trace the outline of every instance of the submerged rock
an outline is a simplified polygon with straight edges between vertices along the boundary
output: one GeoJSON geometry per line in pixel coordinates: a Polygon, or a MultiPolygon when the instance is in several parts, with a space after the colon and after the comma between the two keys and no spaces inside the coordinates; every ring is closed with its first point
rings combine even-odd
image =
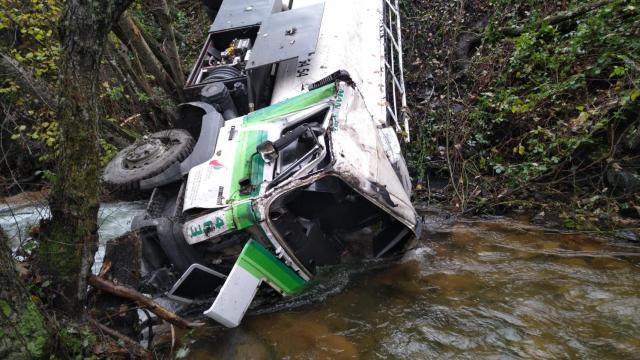
{"type": "Polygon", "coordinates": [[[534,216],[532,220],[533,223],[536,224],[544,224],[545,222],[545,213],[546,212],[542,211],[541,212],[534,216]]]}
{"type": "Polygon", "coordinates": [[[631,230],[625,230],[619,230],[615,232],[615,237],[619,239],[627,241],[636,242],[640,241],[640,239],[639,234],[631,230]]]}

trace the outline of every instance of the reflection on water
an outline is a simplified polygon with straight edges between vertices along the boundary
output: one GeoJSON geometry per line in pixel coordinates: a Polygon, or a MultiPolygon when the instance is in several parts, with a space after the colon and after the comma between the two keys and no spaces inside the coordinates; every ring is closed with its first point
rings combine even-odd
{"type": "Polygon", "coordinates": [[[551,233],[520,223],[503,220],[461,221],[450,227],[425,235],[418,249],[409,254],[404,262],[368,272],[356,272],[340,293],[328,296],[323,300],[275,313],[247,316],[239,329],[223,331],[216,327],[197,333],[186,357],[195,359],[216,358],[366,359],[499,358],[569,358],[624,359],[640,357],[640,268],[637,261],[640,250],[636,244],[611,242],[586,236],[551,233]]]}

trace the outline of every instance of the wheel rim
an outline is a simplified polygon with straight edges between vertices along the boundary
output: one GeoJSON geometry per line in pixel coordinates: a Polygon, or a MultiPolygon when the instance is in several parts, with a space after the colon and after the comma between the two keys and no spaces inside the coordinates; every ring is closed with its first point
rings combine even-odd
{"type": "Polygon", "coordinates": [[[126,153],[124,157],[124,167],[128,169],[137,169],[147,165],[159,158],[168,150],[168,146],[164,145],[160,139],[145,139],[141,142],[135,145],[135,147],[128,151],[126,153]]]}

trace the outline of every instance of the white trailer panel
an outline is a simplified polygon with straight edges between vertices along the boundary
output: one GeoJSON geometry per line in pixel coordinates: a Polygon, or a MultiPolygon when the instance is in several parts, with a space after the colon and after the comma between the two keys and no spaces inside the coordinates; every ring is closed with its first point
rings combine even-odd
{"type": "Polygon", "coordinates": [[[375,121],[381,125],[387,125],[386,108],[385,65],[384,40],[381,31],[383,20],[383,1],[361,0],[346,1],[336,0],[294,0],[293,9],[324,2],[325,8],[316,51],[306,60],[290,60],[280,64],[271,102],[273,104],[295,96],[305,92],[307,86],[339,70],[347,70],[365,99],[367,109],[375,121]]]}

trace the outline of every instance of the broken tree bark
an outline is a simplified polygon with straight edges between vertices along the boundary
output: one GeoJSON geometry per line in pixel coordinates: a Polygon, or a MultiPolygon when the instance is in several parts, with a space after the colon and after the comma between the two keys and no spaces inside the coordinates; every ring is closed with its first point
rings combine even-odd
{"type": "Polygon", "coordinates": [[[205,323],[197,322],[190,322],[184,319],[160,305],[151,299],[131,288],[115,284],[112,282],[96,276],[91,276],[89,279],[89,284],[97,289],[134,301],[139,305],[148,309],[161,318],[172,324],[181,328],[195,328],[203,326],[205,323]]]}
{"type": "Polygon", "coordinates": [[[118,126],[107,119],[101,118],[99,122],[99,128],[103,134],[105,139],[110,143],[114,144],[122,148],[128,146],[131,142],[135,141],[136,137],[130,133],[124,130],[118,126]]]}
{"type": "MultiPolygon", "coordinates": [[[[100,275],[112,281],[135,288],[139,285],[141,274],[142,247],[138,232],[131,232],[108,242],[106,248],[105,255],[100,275]]],[[[91,300],[94,316],[107,326],[126,336],[135,337],[138,332],[137,326],[138,322],[137,310],[138,306],[132,301],[110,293],[96,294],[92,292],[91,300]]]]}

